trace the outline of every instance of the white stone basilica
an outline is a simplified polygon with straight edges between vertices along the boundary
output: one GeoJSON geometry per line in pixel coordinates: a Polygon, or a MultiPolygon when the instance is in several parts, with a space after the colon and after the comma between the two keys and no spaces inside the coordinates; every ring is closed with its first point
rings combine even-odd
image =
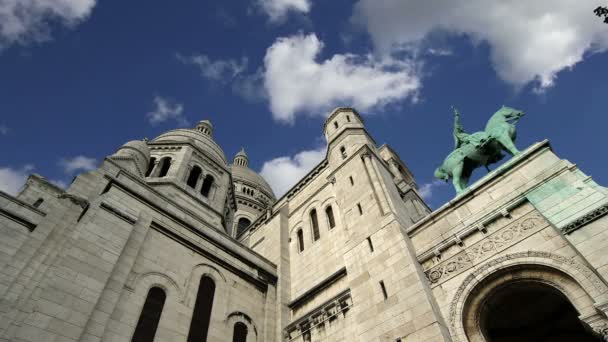
{"type": "Polygon", "coordinates": [[[96,170],[79,175],[65,191],[37,175],[30,176],[21,192],[14,197],[0,191],[0,341],[220,342],[339,341],[608,341],[608,192],[571,163],[556,156],[546,140],[533,145],[471,185],[468,189],[432,213],[419,195],[413,175],[394,150],[386,145],[378,147],[353,108],[338,108],[330,114],[323,129],[328,146],[326,157],[279,200],[266,181],[248,166],[248,157],[242,149],[230,165],[220,146],[214,142],[211,122],[202,120],[195,128],[171,130],[150,141],[130,141],[106,158],[96,170]]]}

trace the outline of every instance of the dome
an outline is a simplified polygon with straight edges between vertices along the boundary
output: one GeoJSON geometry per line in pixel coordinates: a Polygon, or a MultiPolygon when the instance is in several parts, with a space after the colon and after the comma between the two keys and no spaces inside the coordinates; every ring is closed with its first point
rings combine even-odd
{"type": "Polygon", "coordinates": [[[235,155],[234,162],[232,166],[232,173],[233,181],[239,180],[249,184],[252,184],[263,190],[268,196],[269,194],[273,202],[276,198],[272,189],[263,177],[248,167],[248,158],[244,148],[240,148],[242,149],[235,155]]]}
{"type": "Polygon", "coordinates": [[[270,186],[262,176],[247,167],[237,166],[233,165],[232,170],[232,174],[233,180],[238,180],[253,184],[257,186],[269,195],[271,195],[272,200],[276,199],[275,195],[270,186]]]}
{"type": "MultiPolygon", "coordinates": [[[[153,142],[190,142],[192,143],[202,150],[208,153],[214,160],[222,165],[228,165],[227,161],[223,151],[219,146],[212,138],[210,133],[203,133],[200,129],[200,125],[197,125],[199,128],[191,129],[175,129],[162,134],[153,140],[153,142]]],[[[211,127],[209,122],[209,125],[206,127],[211,127]]]]}

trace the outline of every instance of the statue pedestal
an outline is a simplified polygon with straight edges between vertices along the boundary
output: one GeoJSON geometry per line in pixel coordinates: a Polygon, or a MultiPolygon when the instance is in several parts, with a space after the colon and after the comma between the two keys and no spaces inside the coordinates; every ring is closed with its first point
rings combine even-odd
{"type": "Polygon", "coordinates": [[[546,139],[531,146],[471,185],[468,189],[408,229],[419,262],[422,266],[435,298],[455,340],[459,341],[474,340],[481,336],[478,307],[498,284],[505,284],[513,279],[537,281],[561,290],[587,324],[597,330],[598,322],[607,322],[605,309],[608,302],[608,287],[605,280],[608,276],[608,215],[608,191],[578,169],[576,165],[556,157],[546,139]]]}

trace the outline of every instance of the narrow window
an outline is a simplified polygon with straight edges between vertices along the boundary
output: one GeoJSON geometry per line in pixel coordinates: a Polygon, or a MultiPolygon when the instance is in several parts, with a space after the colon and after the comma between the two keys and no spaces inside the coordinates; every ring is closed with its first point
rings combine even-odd
{"type": "Polygon", "coordinates": [[[311,226],[312,224],[313,241],[317,241],[320,237],[320,232],[319,230],[318,221],[316,209],[314,209],[310,212],[311,226]]]}
{"type": "Polygon", "coordinates": [[[387,300],[388,298],[387,290],[386,289],[385,285],[383,281],[380,281],[379,283],[383,294],[384,300],[387,300]]]}
{"type": "Polygon", "coordinates": [[[247,338],[248,331],[247,327],[244,323],[240,322],[236,322],[234,326],[233,335],[233,342],[246,342],[247,338]]]}
{"type": "Polygon", "coordinates": [[[214,179],[211,175],[207,175],[204,179],[201,189],[201,193],[204,197],[208,197],[210,193],[210,191],[214,181],[214,179]]]}
{"type": "Polygon", "coordinates": [[[187,181],[187,185],[191,187],[191,188],[195,188],[198,180],[202,171],[200,167],[196,166],[194,166],[191,170],[187,181]]]}
{"type": "Polygon", "coordinates": [[[152,287],[149,291],[132,338],[132,342],[152,342],[154,338],[159,322],[165,301],[166,297],[165,291],[158,287],[152,287]]]}
{"type": "Polygon", "coordinates": [[[337,121],[334,121],[334,126],[337,130],[338,127],[338,125],[337,121]]]}
{"type": "Polygon", "coordinates": [[[363,213],[362,207],[361,207],[360,203],[357,203],[357,207],[360,215],[364,214],[363,213]]]}
{"type": "Polygon", "coordinates": [[[248,219],[243,217],[239,219],[237,225],[237,231],[236,236],[238,237],[248,228],[251,223],[252,222],[248,219]]]}
{"type": "Polygon", "coordinates": [[[164,157],[166,158],[162,158],[160,162],[160,173],[159,171],[158,177],[165,177],[167,174],[170,168],[171,164],[171,158],[169,157],[164,157]]]}
{"type": "Polygon", "coordinates": [[[344,146],[342,146],[341,148],[340,146],[340,151],[343,158],[343,159],[347,158],[346,150],[344,146]]]}
{"type": "Polygon", "coordinates": [[[304,250],[304,241],[303,232],[301,229],[297,231],[298,247],[299,252],[305,251],[304,250]]]}
{"type": "Polygon", "coordinates": [[[40,198],[39,198],[33,203],[33,207],[38,208],[44,201],[44,199],[40,198]]]}
{"type": "Polygon", "coordinates": [[[349,181],[350,179],[351,186],[354,186],[354,180],[352,176],[349,176],[349,181]]]}
{"type": "Polygon", "coordinates": [[[209,327],[215,289],[215,284],[209,277],[203,276],[201,279],[194,308],[187,342],[197,342],[206,341],[209,327]]]}
{"type": "Polygon", "coordinates": [[[349,115],[346,115],[347,122],[351,122],[350,117],[349,115]]]}
{"type": "Polygon", "coordinates": [[[367,237],[368,247],[369,245],[370,252],[374,252],[374,249],[373,244],[371,238],[372,237],[367,237]]]}
{"type": "Polygon", "coordinates": [[[155,165],[156,159],[157,158],[153,157],[151,158],[150,158],[147,170],[145,176],[145,177],[149,177],[151,174],[153,170],[155,165]]]}
{"type": "Polygon", "coordinates": [[[325,210],[326,215],[328,220],[329,228],[331,229],[335,227],[335,223],[332,206],[330,204],[325,210]]]}

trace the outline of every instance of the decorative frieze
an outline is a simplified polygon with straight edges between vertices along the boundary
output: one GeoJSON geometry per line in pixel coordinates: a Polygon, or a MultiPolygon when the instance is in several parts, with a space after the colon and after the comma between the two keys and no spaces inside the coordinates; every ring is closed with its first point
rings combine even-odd
{"type": "Polygon", "coordinates": [[[477,263],[507,248],[517,242],[532,234],[548,224],[539,213],[533,212],[528,214],[490,235],[468,248],[449,258],[437,265],[425,271],[426,276],[431,284],[437,284],[446,280],[472,267],[477,263]]]}
{"type": "Polygon", "coordinates": [[[564,234],[568,234],[593,221],[607,214],[608,214],[608,203],[607,203],[589,212],[563,227],[562,230],[564,234]]]}
{"type": "Polygon", "coordinates": [[[341,293],[306,314],[290,324],[285,328],[284,333],[285,341],[293,341],[303,335],[310,334],[313,328],[324,329],[327,321],[337,318],[341,313],[345,314],[353,305],[350,289],[347,290],[341,293]]]}

